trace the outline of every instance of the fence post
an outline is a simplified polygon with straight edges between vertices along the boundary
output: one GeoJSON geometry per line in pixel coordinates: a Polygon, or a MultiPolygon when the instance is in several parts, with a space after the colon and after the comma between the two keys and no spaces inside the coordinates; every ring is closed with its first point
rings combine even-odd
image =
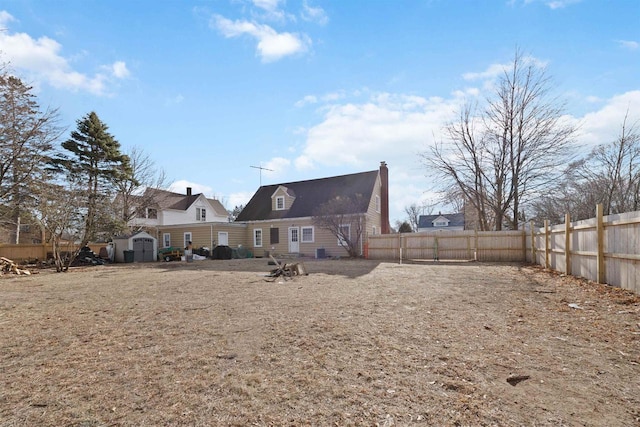
{"type": "Polygon", "coordinates": [[[603,204],[597,204],[596,209],[596,214],[597,246],[597,283],[605,283],[605,271],[604,248],[604,234],[603,211],[603,204]]]}
{"type": "Polygon", "coordinates": [[[549,220],[545,220],[544,222],[545,236],[545,269],[550,269],[550,229],[549,220]]]}
{"type": "Polygon", "coordinates": [[[474,257],[474,261],[478,261],[478,253],[479,247],[478,249],[479,243],[478,230],[476,226],[475,231],[475,239],[474,246],[475,244],[474,257]]]}
{"type": "Polygon", "coordinates": [[[571,228],[570,221],[570,214],[566,212],[565,217],[565,273],[570,276],[571,272],[571,256],[570,243],[571,245],[570,232],[571,228]]]}
{"type": "Polygon", "coordinates": [[[403,258],[402,249],[402,233],[398,233],[399,238],[398,242],[399,252],[399,263],[402,264],[402,256],[403,258]]]}
{"type": "Polygon", "coordinates": [[[533,264],[537,264],[536,256],[535,235],[534,223],[531,219],[530,223],[531,239],[531,263],[533,264]]]}

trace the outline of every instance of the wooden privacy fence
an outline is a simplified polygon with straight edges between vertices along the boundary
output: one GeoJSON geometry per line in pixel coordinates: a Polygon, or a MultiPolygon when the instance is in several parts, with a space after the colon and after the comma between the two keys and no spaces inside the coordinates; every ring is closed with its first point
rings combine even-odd
{"type": "Polygon", "coordinates": [[[565,223],[551,226],[547,220],[544,227],[535,229],[531,223],[527,230],[491,232],[459,231],[444,231],[420,233],[406,233],[370,236],[368,240],[368,255],[370,259],[407,261],[412,260],[474,260],[488,262],[532,262],[560,272],[627,289],[640,295],[640,211],[614,215],[603,216],[602,205],[597,205],[595,218],[571,223],[568,214],[565,219],[565,223]]]}
{"type": "Polygon", "coordinates": [[[527,240],[529,254],[527,258],[538,264],[570,275],[582,277],[598,282],[624,288],[640,294],[640,211],[604,216],[602,206],[598,204],[595,218],[570,223],[569,215],[566,215],[564,224],[550,226],[547,220],[542,228],[530,228],[530,236],[527,240]]]}
{"type": "MultiPolygon", "coordinates": [[[[52,248],[51,244],[0,244],[0,257],[4,257],[12,260],[18,263],[29,261],[38,260],[42,261],[47,260],[48,256],[52,253],[52,248]]],[[[100,247],[107,245],[104,243],[90,243],[88,246],[97,254],[99,253],[100,247]]],[[[74,250],[77,246],[63,244],[60,249],[64,251],[74,250]]]]}
{"type": "Polygon", "coordinates": [[[406,233],[370,236],[368,242],[368,253],[370,259],[423,260],[466,260],[514,262],[524,262],[526,258],[526,233],[522,231],[479,232],[473,231],[438,231],[436,232],[406,233]]]}

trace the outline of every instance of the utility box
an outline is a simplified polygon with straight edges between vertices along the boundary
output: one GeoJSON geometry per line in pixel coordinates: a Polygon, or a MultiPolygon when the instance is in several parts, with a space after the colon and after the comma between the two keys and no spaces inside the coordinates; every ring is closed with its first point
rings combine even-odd
{"type": "Polygon", "coordinates": [[[325,248],[316,248],[316,259],[323,259],[326,257],[326,253],[325,248]]]}

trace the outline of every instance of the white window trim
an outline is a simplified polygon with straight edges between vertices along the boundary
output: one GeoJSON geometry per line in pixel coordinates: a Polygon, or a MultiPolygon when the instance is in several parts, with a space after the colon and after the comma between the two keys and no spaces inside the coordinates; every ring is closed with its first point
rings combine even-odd
{"type": "Polygon", "coordinates": [[[183,237],[184,248],[185,247],[187,247],[189,241],[193,241],[192,237],[192,233],[190,232],[184,232],[183,237]],[[188,239],[187,237],[188,235],[188,239]]]}
{"type": "Polygon", "coordinates": [[[376,235],[377,234],[377,230],[376,226],[373,226],[372,229],[372,235],[376,235]]]}
{"type": "Polygon", "coordinates": [[[380,196],[376,195],[375,198],[375,207],[376,213],[380,213],[381,211],[381,201],[380,196]]]}
{"type": "Polygon", "coordinates": [[[315,241],[315,231],[313,226],[303,226],[302,228],[301,226],[300,237],[300,242],[303,243],[314,243],[315,241]],[[310,229],[311,231],[311,240],[305,240],[304,237],[305,237],[304,230],[306,229],[310,229]]]}
{"type": "Polygon", "coordinates": [[[283,196],[276,196],[275,205],[276,210],[285,210],[285,197],[283,196]],[[279,207],[279,201],[281,201],[281,207],[279,207]]]}
{"type": "MultiPolygon", "coordinates": [[[[340,230],[345,227],[348,228],[347,238],[350,240],[351,238],[351,225],[349,224],[341,224],[340,226],[340,230]]],[[[338,246],[343,246],[347,243],[346,242],[344,239],[340,238],[338,238],[337,243],[338,241],[338,246]]]]}
{"type": "Polygon", "coordinates": [[[261,227],[260,229],[253,229],[253,239],[254,247],[262,247],[263,245],[263,240],[264,236],[262,232],[262,231],[261,227]],[[260,244],[258,244],[257,239],[257,232],[259,232],[260,236],[260,244]]]}
{"type": "Polygon", "coordinates": [[[171,234],[169,233],[163,233],[163,247],[170,247],[171,245],[171,234]],[[167,236],[168,238],[168,245],[167,242],[167,236]]]}
{"type": "Polygon", "coordinates": [[[198,207],[196,209],[196,221],[201,221],[206,222],[206,208],[202,208],[198,207]]]}

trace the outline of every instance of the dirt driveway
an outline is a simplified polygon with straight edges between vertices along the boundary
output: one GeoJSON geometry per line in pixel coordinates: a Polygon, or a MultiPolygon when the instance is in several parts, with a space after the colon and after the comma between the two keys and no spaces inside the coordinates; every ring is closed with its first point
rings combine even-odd
{"type": "Polygon", "coordinates": [[[28,277],[0,276],[0,426],[121,426],[297,425],[338,426],[361,425],[640,426],[640,299],[631,293],[547,273],[530,266],[479,264],[402,265],[367,261],[304,261],[311,275],[269,284],[261,276],[269,270],[265,259],[93,267],[59,274],[45,272],[28,277]]]}

